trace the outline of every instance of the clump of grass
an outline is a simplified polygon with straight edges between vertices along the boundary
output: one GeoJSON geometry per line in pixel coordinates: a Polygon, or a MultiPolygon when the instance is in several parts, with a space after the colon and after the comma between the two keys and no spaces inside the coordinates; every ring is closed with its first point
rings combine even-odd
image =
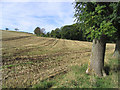
{"type": "Polygon", "coordinates": [[[55,83],[55,81],[52,81],[46,80],[42,82],[41,82],[38,84],[33,86],[32,88],[40,89],[41,88],[48,88],[52,87],[55,83]]]}
{"type": "Polygon", "coordinates": [[[113,76],[115,78],[110,77],[112,76],[109,76],[101,78],[97,77],[94,77],[95,81],[96,82],[92,83],[92,88],[118,88],[117,84],[116,83],[115,77],[113,76]]]}

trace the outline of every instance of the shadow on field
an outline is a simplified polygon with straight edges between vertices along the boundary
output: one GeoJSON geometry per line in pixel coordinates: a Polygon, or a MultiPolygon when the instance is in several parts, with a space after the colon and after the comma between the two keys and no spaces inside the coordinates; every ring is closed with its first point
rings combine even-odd
{"type": "Polygon", "coordinates": [[[116,73],[120,71],[120,65],[113,65],[113,67],[106,65],[104,68],[104,70],[107,76],[108,74],[109,76],[109,72],[112,71],[116,73]]]}
{"type": "Polygon", "coordinates": [[[107,64],[104,68],[104,70],[107,76],[108,74],[109,76],[110,68],[107,64]]]}

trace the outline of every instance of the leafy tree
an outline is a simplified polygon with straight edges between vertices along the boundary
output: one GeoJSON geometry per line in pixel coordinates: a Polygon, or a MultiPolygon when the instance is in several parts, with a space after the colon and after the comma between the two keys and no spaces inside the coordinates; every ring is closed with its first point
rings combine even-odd
{"type": "Polygon", "coordinates": [[[9,28],[5,28],[5,30],[9,30],[9,28]]]}
{"type": "Polygon", "coordinates": [[[88,68],[86,72],[89,73],[93,73],[97,75],[97,76],[101,76],[105,75],[103,68],[104,66],[104,57],[105,53],[106,41],[107,37],[111,37],[114,36],[114,35],[117,31],[117,29],[116,29],[111,21],[113,18],[112,19],[111,15],[113,12],[113,8],[110,7],[113,6],[113,3],[107,2],[91,2],[87,3],[83,2],[76,2],[75,5],[75,16],[78,23],[82,23],[84,27],[83,27],[85,31],[84,31],[88,38],[92,38],[90,39],[93,40],[93,45],[92,49],[91,58],[89,63],[88,68]]]}
{"type": "Polygon", "coordinates": [[[61,32],[59,28],[56,28],[54,32],[55,34],[54,38],[55,37],[58,38],[61,38],[61,32]]]}
{"type": "Polygon", "coordinates": [[[70,25],[66,25],[60,28],[61,29],[57,28],[56,29],[51,31],[51,33],[47,33],[46,37],[47,36],[57,38],[67,39],[74,40],[86,40],[85,36],[82,30],[81,29],[83,28],[79,27],[79,25],[77,22],[76,24],[70,25]]]}
{"type": "Polygon", "coordinates": [[[50,37],[54,37],[55,39],[55,31],[53,29],[50,34],[50,37]]]}
{"type": "Polygon", "coordinates": [[[48,37],[50,37],[50,33],[48,31],[46,35],[48,37]]]}
{"type": "Polygon", "coordinates": [[[74,40],[82,40],[80,41],[85,40],[85,36],[83,32],[81,26],[80,28],[78,23],[75,24],[73,24],[71,30],[71,39],[74,40]]]}
{"type": "Polygon", "coordinates": [[[52,37],[57,38],[61,38],[61,32],[60,34],[61,30],[58,28],[57,27],[54,31],[53,29],[49,35],[52,37]]]}
{"type": "Polygon", "coordinates": [[[68,30],[72,27],[70,25],[66,25],[66,26],[61,27],[61,38],[64,39],[70,39],[70,31],[68,30]]]}
{"type": "Polygon", "coordinates": [[[40,28],[38,27],[34,30],[34,35],[35,33],[38,37],[40,34],[40,28]]]}
{"type": "Polygon", "coordinates": [[[14,29],[17,31],[20,29],[16,28],[14,29]]]}
{"type": "Polygon", "coordinates": [[[65,39],[64,38],[66,39],[77,40],[84,40],[83,32],[82,31],[80,27],[78,27],[78,24],[74,24],[72,25],[68,25],[61,27],[61,38],[65,39]]]}
{"type": "Polygon", "coordinates": [[[44,36],[45,32],[45,29],[44,28],[40,29],[38,26],[37,28],[35,28],[34,32],[37,36],[41,36],[39,35],[44,36]]]}

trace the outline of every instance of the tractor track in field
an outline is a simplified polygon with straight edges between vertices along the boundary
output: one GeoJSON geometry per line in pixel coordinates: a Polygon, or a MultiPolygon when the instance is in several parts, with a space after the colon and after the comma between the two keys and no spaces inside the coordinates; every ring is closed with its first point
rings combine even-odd
{"type": "Polygon", "coordinates": [[[56,39],[54,44],[53,44],[51,48],[52,48],[57,44],[59,40],[57,39],[56,39]]]}
{"type": "Polygon", "coordinates": [[[46,47],[46,44],[50,44],[48,43],[54,40],[52,39],[48,40],[50,39],[43,39],[46,41],[43,43],[38,44],[41,45],[45,45],[46,47]]]}
{"type": "MultiPolygon", "coordinates": [[[[30,51],[39,50],[39,48],[34,46],[34,47],[29,48],[28,46],[25,46],[24,50],[22,47],[18,49],[17,48],[15,48],[16,52],[15,53],[12,53],[12,55],[9,56],[9,59],[10,57],[14,57],[20,55],[21,53],[24,53],[24,52],[30,52],[30,51]]],[[[46,42],[43,43],[38,45],[44,45],[44,46],[48,46],[51,45],[55,41],[55,39],[47,40],[46,42]]],[[[4,56],[4,53],[3,53],[3,56],[4,56]]],[[[5,57],[3,59],[5,58],[5,57]]],[[[44,39],[45,40],[45,39],[44,39]]],[[[8,58],[8,57],[7,57],[8,58]]],[[[4,60],[3,60],[4,61],[4,60]]]]}
{"type": "Polygon", "coordinates": [[[44,61],[46,59],[53,58],[51,57],[56,57],[60,56],[67,55],[74,53],[80,53],[80,54],[84,53],[91,52],[91,50],[85,50],[84,52],[82,51],[75,51],[63,52],[59,52],[52,54],[47,55],[43,55],[29,56],[19,56],[15,58],[14,59],[9,57],[10,58],[3,58],[3,65],[7,65],[6,64],[8,61],[10,65],[11,64],[15,62],[13,61],[18,61],[18,62],[22,60],[22,61],[26,61],[27,59],[27,61],[40,62],[44,61]]]}
{"type": "Polygon", "coordinates": [[[55,40],[56,39],[50,39],[52,40],[48,40],[50,41],[46,43],[48,44],[45,43],[44,46],[48,46],[52,44],[55,40]]]}
{"type": "MultiPolygon", "coordinates": [[[[35,47],[27,48],[27,47],[23,49],[19,48],[18,50],[16,47],[16,52],[11,54],[9,57],[4,57],[3,58],[3,62],[7,62],[4,60],[12,61],[8,59],[13,59],[10,57],[19,57],[20,54],[26,52],[34,51],[35,50],[39,50],[39,48],[35,47]]],[[[52,48],[57,44],[59,40],[54,39],[50,39],[52,40],[49,40],[39,45],[50,46],[51,44],[51,47],[46,50],[52,49],[52,48]],[[52,46],[52,44],[53,44],[53,45],[52,46]]],[[[62,44],[62,49],[59,51],[57,52],[61,52],[62,50],[67,48],[67,46],[65,44],[65,39],[62,44]]],[[[22,58],[16,58],[13,60],[17,59],[15,60],[20,60],[22,58]]],[[[4,54],[2,55],[4,56],[4,54]]],[[[56,54],[55,55],[56,57],[56,54]]]]}
{"type": "Polygon", "coordinates": [[[3,82],[5,86],[5,83],[8,87],[12,87],[13,88],[18,87],[16,86],[20,84],[22,88],[23,87],[30,87],[40,82],[40,81],[44,81],[45,79],[52,78],[59,74],[63,73],[67,73],[67,71],[69,71],[68,67],[66,65],[62,65],[62,66],[57,67],[42,71],[42,72],[38,70],[36,70],[29,72],[31,71],[16,73],[18,74],[13,73],[15,74],[9,74],[11,75],[7,74],[4,78],[3,76],[3,82]],[[6,83],[5,80],[6,80],[10,81],[6,83]],[[26,85],[25,84],[29,82],[32,82],[26,85]],[[12,84],[10,83],[14,83],[15,85],[15,86],[12,84]],[[19,79],[19,80],[18,82],[16,79],[19,79]],[[22,78],[20,79],[18,78],[22,78]]]}
{"type": "MultiPolygon", "coordinates": [[[[34,64],[31,64],[33,65],[27,64],[31,66],[29,66],[27,70],[27,67],[26,69],[18,67],[19,70],[16,71],[20,71],[16,73],[11,73],[8,71],[9,72],[5,74],[8,74],[4,76],[6,77],[3,77],[4,80],[8,80],[12,82],[9,82],[9,84],[15,82],[13,83],[18,83],[23,81],[25,80],[23,79],[27,80],[23,83],[26,83],[30,81],[28,80],[30,80],[35,83],[31,83],[26,86],[28,87],[35,84],[39,83],[39,82],[44,80],[48,78],[52,78],[61,73],[65,73],[70,70],[68,68],[70,64],[72,64],[69,60],[67,61],[63,59],[60,61],[58,63],[54,57],[54,60],[50,61],[46,61],[43,63],[39,63],[38,65],[38,62],[34,62],[34,64]],[[15,80],[15,78],[18,78],[21,77],[22,77],[21,81],[20,78],[19,81],[20,82],[16,81],[11,81],[11,78],[13,78],[13,80],[15,80]],[[28,76],[23,76],[23,75],[27,75],[28,76]]],[[[73,51],[75,52],[65,52],[70,54],[74,53],[85,53],[83,52],[73,51]]],[[[15,71],[16,69],[13,67],[9,69],[9,70],[13,68],[15,71]]],[[[58,55],[59,53],[56,54],[58,58],[58,55]]],[[[23,85],[22,87],[24,87],[24,84],[23,85]]],[[[88,52],[90,52],[89,50],[88,52]]]]}
{"type": "MultiPolygon", "coordinates": [[[[35,83],[30,83],[33,85],[39,83],[39,81],[40,81],[44,80],[48,78],[52,78],[56,76],[56,75],[61,73],[65,73],[69,70],[68,67],[71,63],[70,62],[69,60],[67,61],[63,59],[60,61],[58,63],[54,57],[54,60],[50,61],[46,61],[43,63],[39,63],[38,65],[38,62],[34,62],[33,64],[27,64],[30,65],[28,68],[24,69],[24,67],[22,68],[21,66],[19,67],[18,68],[18,70],[14,68],[16,68],[18,67],[11,67],[9,70],[13,69],[13,70],[20,71],[16,73],[12,73],[8,71],[9,72],[5,74],[7,75],[3,75],[6,76],[2,78],[5,80],[7,80],[11,81],[9,84],[14,82],[15,84],[15,82],[18,83],[18,81],[13,81],[12,82],[11,79],[12,78],[15,80],[15,78],[17,78],[22,77],[21,81],[19,78],[19,82],[25,81],[24,80],[25,78],[26,82],[23,83],[26,83],[30,80],[28,79],[33,80],[31,81],[35,83]],[[27,75],[28,76],[23,76],[23,75],[27,75]]],[[[75,52],[65,52],[70,54],[75,53],[79,53],[81,52],[77,52],[73,51],[75,52]]],[[[27,85],[27,86],[31,86],[29,85],[31,84],[27,85]]],[[[56,53],[57,57],[58,57],[58,56],[56,53]]],[[[83,51],[82,53],[84,53],[83,51]]]]}
{"type": "Polygon", "coordinates": [[[34,44],[35,43],[31,44],[25,45],[25,47],[29,47],[36,46],[37,48],[38,45],[43,46],[41,45],[47,46],[51,43],[50,42],[54,40],[54,39],[41,38],[38,38],[37,42],[34,44]],[[41,41],[42,41],[42,42],[41,43],[41,41]],[[46,42],[43,42],[44,41],[46,42]]]}
{"type": "Polygon", "coordinates": [[[63,41],[62,45],[64,50],[69,50],[69,48],[67,47],[65,39],[63,39],[63,41]]]}

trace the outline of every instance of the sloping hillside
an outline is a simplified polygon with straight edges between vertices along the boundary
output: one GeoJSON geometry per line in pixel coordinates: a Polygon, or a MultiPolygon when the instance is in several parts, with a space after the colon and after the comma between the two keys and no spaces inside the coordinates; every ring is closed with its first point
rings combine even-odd
{"type": "Polygon", "coordinates": [[[23,32],[9,31],[1,30],[0,32],[2,32],[2,40],[4,41],[17,39],[22,38],[30,37],[32,34],[25,33],[23,32]]]}
{"type": "MultiPolygon", "coordinates": [[[[83,65],[87,65],[88,59],[89,61],[91,51],[92,43],[90,42],[76,41],[61,39],[52,38],[38,37],[34,35],[25,33],[21,33],[9,31],[2,31],[2,50],[3,70],[3,87],[33,87],[37,84],[38,84],[42,81],[50,79],[54,79],[58,77],[62,77],[59,75],[64,75],[69,73],[72,71],[71,67],[75,66],[82,67],[83,65]]],[[[107,44],[107,50],[106,54],[105,63],[108,63],[108,57],[113,53],[114,49],[114,44],[107,44]]],[[[49,87],[53,87],[55,86],[51,86],[49,87]]],[[[59,83],[60,84],[62,81],[59,83]]]]}

